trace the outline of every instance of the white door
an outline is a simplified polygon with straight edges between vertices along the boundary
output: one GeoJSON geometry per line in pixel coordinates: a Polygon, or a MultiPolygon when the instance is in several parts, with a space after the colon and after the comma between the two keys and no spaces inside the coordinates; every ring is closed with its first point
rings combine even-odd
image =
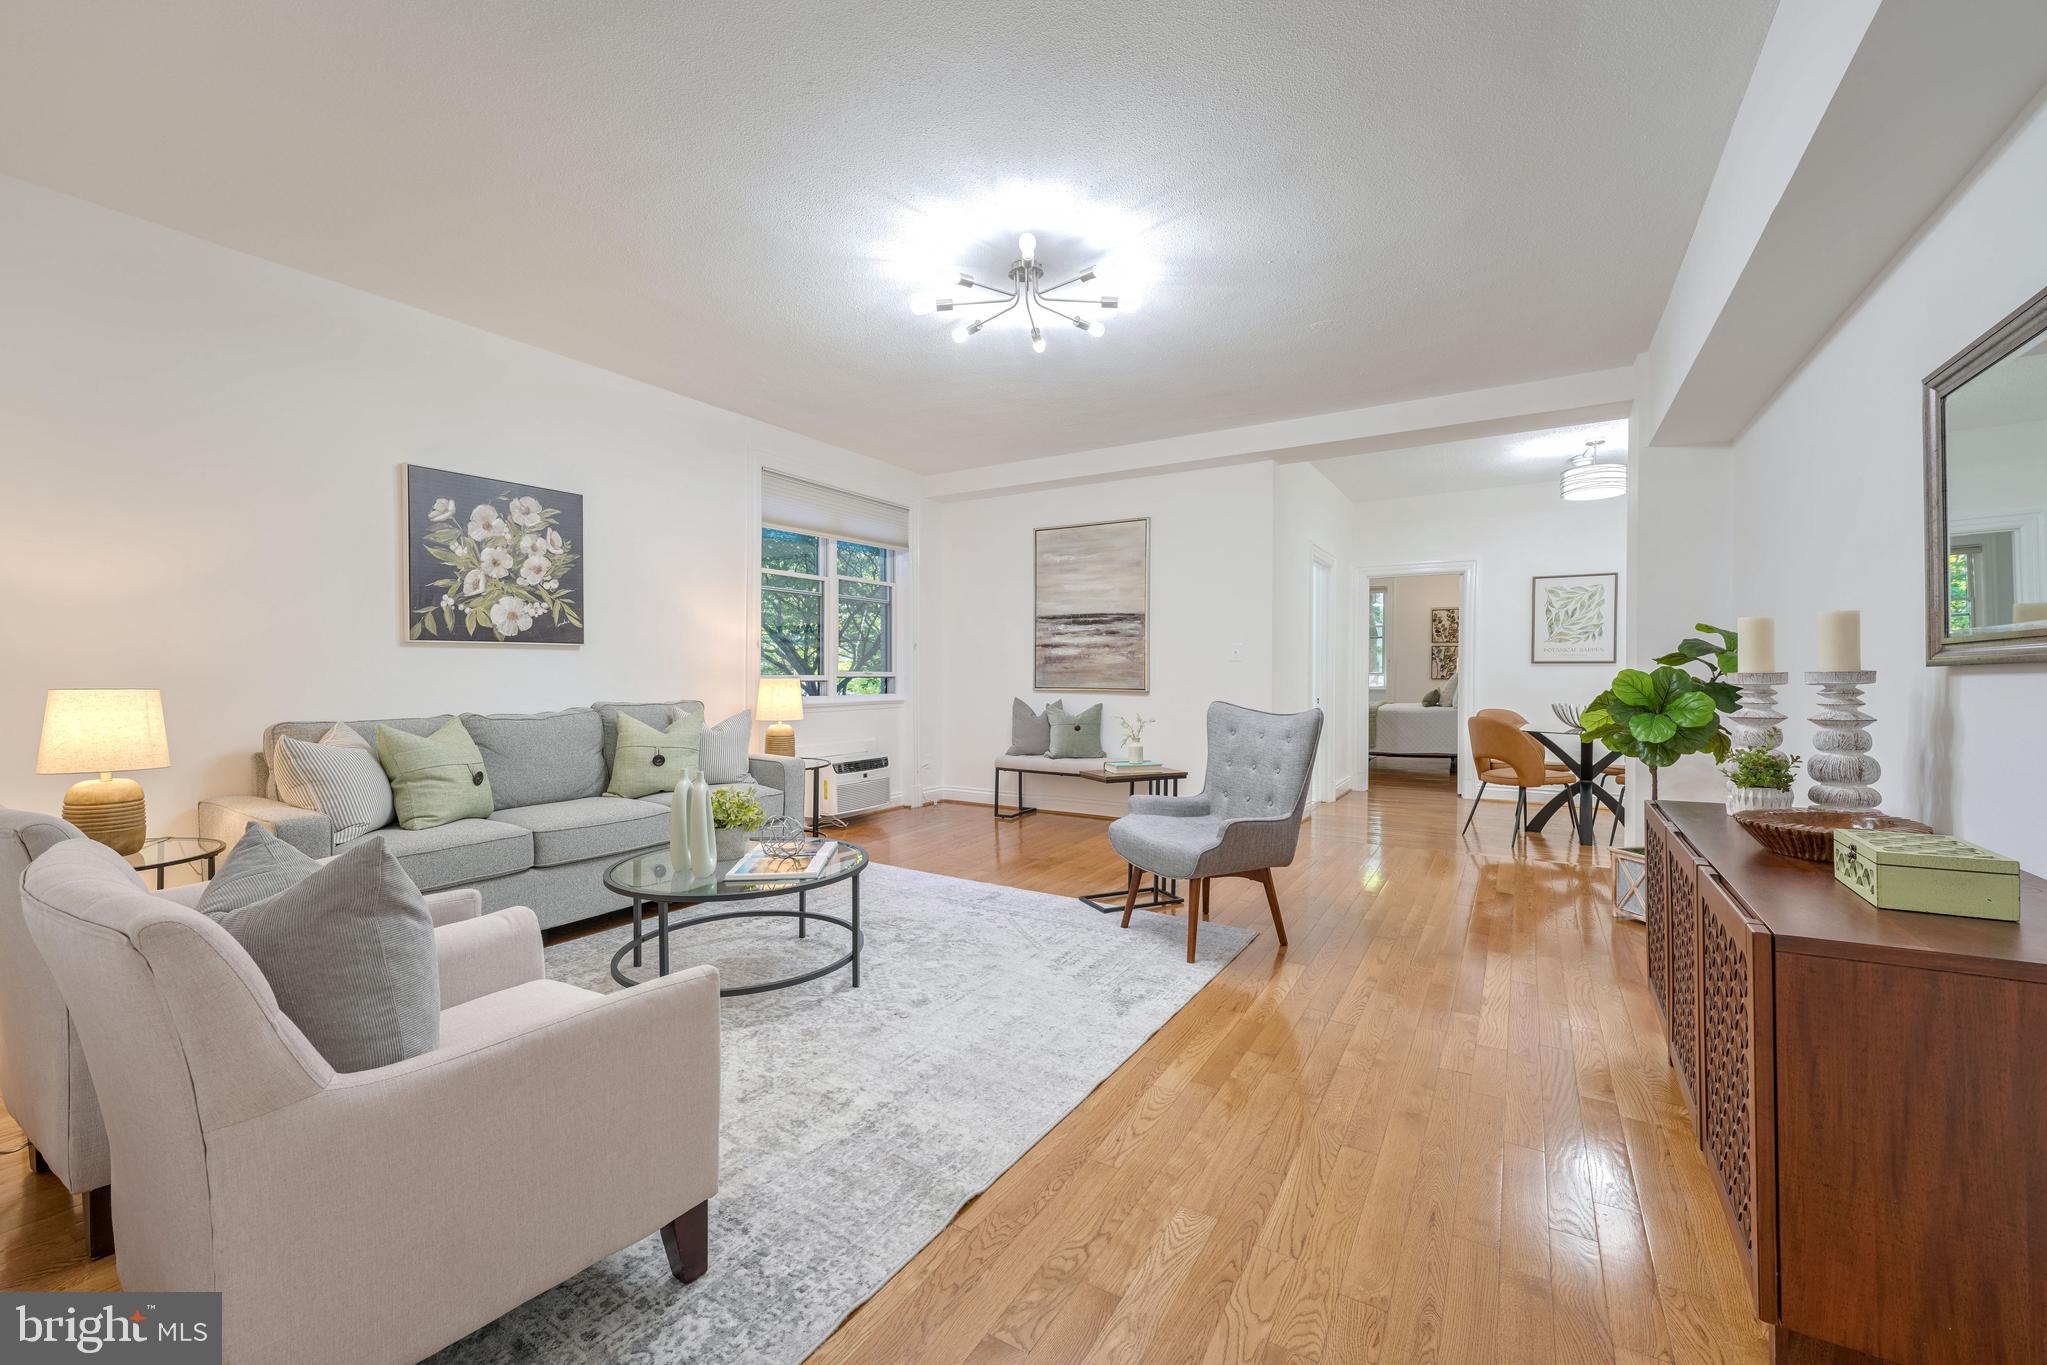
{"type": "Polygon", "coordinates": [[[1325,698],[1328,691],[1330,667],[1329,623],[1330,593],[1333,564],[1318,553],[1311,561],[1310,622],[1310,650],[1311,704],[1325,711],[1324,729],[1317,750],[1311,785],[1311,800],[1317,802],[1333,799],[1330,765],[1325,761],[1329,736],[1325,698]]]}

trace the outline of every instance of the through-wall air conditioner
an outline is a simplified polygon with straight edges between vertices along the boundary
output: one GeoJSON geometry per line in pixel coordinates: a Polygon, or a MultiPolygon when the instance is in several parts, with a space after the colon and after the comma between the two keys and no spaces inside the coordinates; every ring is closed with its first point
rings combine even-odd
{"type": "Polygon", "coordinates": [[[823,776],[822,810],[825,815],[844,818],[883,808],[891,804],[892,771],[890,757],[868,749],[862,752],[828,757],[832,767],[823,776]]]}

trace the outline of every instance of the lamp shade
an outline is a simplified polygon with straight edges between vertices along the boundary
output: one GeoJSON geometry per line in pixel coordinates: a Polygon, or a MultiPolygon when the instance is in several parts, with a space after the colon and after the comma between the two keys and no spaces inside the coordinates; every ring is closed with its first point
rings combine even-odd
{"type": "Polygon", "coordinates": [[[48,774],[93,773],[166,768],[170,762],[160,694],[158,689],[51,689],[47,694],[36,772],[48,774]]]}
{"type": "Polygon", "coordinates": [[[804,715],[802,684],[797,678],[777,678],[760,679],[755,712],[756,719],[766,724],[802,720],[804,715]]]}

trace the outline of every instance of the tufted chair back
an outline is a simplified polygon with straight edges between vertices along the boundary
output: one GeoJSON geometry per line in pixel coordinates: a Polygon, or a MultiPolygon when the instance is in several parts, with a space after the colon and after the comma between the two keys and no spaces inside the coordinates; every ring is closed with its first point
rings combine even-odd
{"type": "Polygon", "coordinates": [[[1225,819],[1277,819],[1291,814],[1297,821],[1304,812],[1324,715],[1318,708],[1294,714],[1274,714],[1219,701],[1211,703],[1207,715],[1208,756],[1203,792],[1209,799],[1212,814],[1225,819]]]}

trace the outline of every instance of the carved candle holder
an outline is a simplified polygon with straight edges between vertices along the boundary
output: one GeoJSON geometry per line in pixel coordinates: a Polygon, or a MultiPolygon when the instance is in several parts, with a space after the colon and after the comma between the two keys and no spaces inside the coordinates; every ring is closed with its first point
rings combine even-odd
{"type": "Polygon", "coordinates": [[[1874,682],[1877,675],[1873,670],[1806,673],[1806,682],[1819,688],[1823,698],[1818,714],[1811,718],[1817,730],[1814,742],[1816,752],[1805,767],[1814,784],[1808,789],[1807,798],[1817,808],[1836,810],[1866,810],[1878,808],[1881,798],[1873,785],[1882,770],[1870,753],[1873,743],[1867,729],[1875,719],[1862,710],[1862,687],[1874,682]]]}
{"type": "Polygon", "coordinates": [[[1723,675],[1723,679],[1740,689],[1742,708],[1728,715],[1725,722],[1734,748],[1780,749],[1782,740],[1781,725],[1786,716],[1777,708],[1776,691],[1788,683],[1790,674],[1783,672],[1756,673],[1735,672],[1723,675]]]}

